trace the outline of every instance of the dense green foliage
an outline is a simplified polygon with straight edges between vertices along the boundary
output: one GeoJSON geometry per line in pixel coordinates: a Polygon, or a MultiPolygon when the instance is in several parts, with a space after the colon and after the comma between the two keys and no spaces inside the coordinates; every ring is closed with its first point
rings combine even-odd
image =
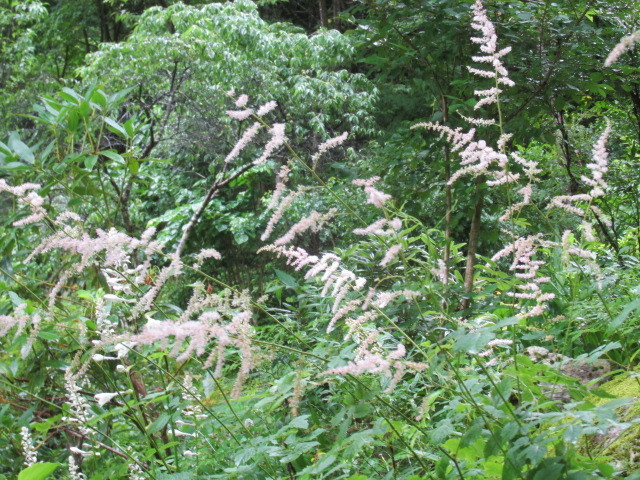
{"type": "Polygon", "coordinates": [[[528,479],[640,478],[637,387],[640,344],[640,63],[632,48],[607,67],[604,61],[622,37],[639,29],[639,3],[599,1],[486,2],[484,8],[470,1],[238,1],[221,3],[138,0],[0,0],[0,311],[0,479],[121,479],[528,479]]]}

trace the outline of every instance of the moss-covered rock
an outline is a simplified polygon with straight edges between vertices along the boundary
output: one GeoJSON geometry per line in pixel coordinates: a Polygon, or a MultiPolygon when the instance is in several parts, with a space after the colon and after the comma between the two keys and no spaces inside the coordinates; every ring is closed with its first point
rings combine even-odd
{"type": "MultiPolygon", "coordinates": [[[[623,430],[619,428],[612,428],[607,434],[596,437],[591,443],[592,453],[608,456],[614,459],[621,470],[629,474],[640,470],[640,372],[632,372],[623,374],[603,384],[600,388],[616,399],[622,399],[626,398],[633,399],[631,403],[619,409],[620,420],[632,424],[627,428],[623,430]]],[[[613,399],[602,396],[591,395],[587,400],[596,405],[601,405],[613,399]]]]}

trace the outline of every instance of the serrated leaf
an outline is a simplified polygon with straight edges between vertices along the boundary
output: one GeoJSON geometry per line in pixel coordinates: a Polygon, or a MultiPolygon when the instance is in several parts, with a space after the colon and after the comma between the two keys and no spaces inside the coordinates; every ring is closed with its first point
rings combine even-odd
{"type": "Polygon", "coordinates": [[[533,444],[524,449],[523,452],[524,457],[530,460],[533,465],[537,465],[543,459],[547,452],[547,448],[543,445],[533,444]]]}
{"type": "Polygon", "coordinates": [[[509,422],[502,428],[501,435],[501,439],[503,443],[508,442],[515,437],[518,432],[520,427],[517,422],[509,422]]]}
{"type": "Polygon", "coordinates": [[[454,345],[453,350],[459,352],[465,352],[471,354],[475,354],[480,353],[495,336],[493,332],[485,330],[479,330],[481,331],[471,332],[464,335],[457,340],[454,345]]]}
{"type": "Polygon", "coordinates": [[[463,436],[460,441],[460,447],[468,447],[472,445],[480,436],[482,432],[483,428],[481,424],[475,424],[468,428],[463,436]]]}
{"type": "Polygon", "coordinates": [[[289,423],[287,427],[290,428],[304,429],[308,428],[309,422],[308,424],[308,419],[309,415],[302,415],[295,418],[289,423]]]}
{"type": "Polygon", "coordinates": [[[429,434],[430,440],[435,444],[442,444],[446,438],[450,436],[455,430],[452,423],[451,419],[447,418],[438,422],[436,427],[429,434]]]}
{"type": "Polygon", "coordinates": [[[293,445],[292,451],[280,459],[280,463],[287,463],[291,462],[299,457],[303,454],[310,451],[320,444],[316,441],[312,441],[310,442],[301,442],[293,445]]]}
{"type": "Polygon", "coordinates": [[[156,420],[146,428],[148,433],[154,433],[160,430],[166,426],[170,419],[170,415],[166,412],[162,412],[156,420]]]}

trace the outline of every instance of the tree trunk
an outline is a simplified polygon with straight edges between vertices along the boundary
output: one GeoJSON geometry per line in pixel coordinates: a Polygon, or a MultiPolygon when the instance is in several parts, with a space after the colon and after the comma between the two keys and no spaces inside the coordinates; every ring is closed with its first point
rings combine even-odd
{"type": "MultiPolygon", "coordinates": [[[[449,183],[451,176],[451,169],[450,146],[448,142],[445,142],[444,149],[445,171],[445,250],[444,254],[445,270],[445,277],[443,283],[448,284],[450,269],[450,258],[451,228],[452,206],[452,189],[449,183]]],[[[441,94],[441,109],[443,116],[443,124],[447,126],[448,118],[448,107],[446,97],[441,94]]]]}
{"type": "Polygon", "coordinates": [[[573,158],[574,158],[569,136],[564,118],[563,111],[559,111],[554,113],[556,123],[561,134],[561,148],[565,161],[565,166],[569,179],[569,194],[574,195],[579,191],[579,184],[572,171],[573,158]]]}
{"type": "Polygon", "coordinates": [[[465,299],[464,297],[461,303],[462,310],[469,308],[471,301],[471,297],[473,289],[473,283],[475,260],[477,249],[481,223],[481,217],[483,205],[483,197],[480,188],[484,179],[480,176],[476,181],[476,190],[477,200],[474,209],[471,226],[469,231],[468,248],[464,280],[465,299]]]}
{"type": "Polygon", "coordinates": [[[320,23],[322,27],[327,28],[328,28],[328,13],[326,0],[319,0],[319,5],[320,23]]]}

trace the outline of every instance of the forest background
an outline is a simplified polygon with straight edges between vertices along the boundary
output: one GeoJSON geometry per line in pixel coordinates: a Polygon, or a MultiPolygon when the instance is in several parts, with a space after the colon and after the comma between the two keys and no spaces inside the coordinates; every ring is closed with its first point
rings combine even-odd
{"type": "Polygon", "coordinates": [[[399,479],[448,478],[545,479],[640,478],[638,345],[640,297],[640,58],[632,47],[640,27],[640,3],[597,0],[548,1],[384,0],[186,2],[134,0],[0,0],[0,478],[38,479],[399,479]]]}

